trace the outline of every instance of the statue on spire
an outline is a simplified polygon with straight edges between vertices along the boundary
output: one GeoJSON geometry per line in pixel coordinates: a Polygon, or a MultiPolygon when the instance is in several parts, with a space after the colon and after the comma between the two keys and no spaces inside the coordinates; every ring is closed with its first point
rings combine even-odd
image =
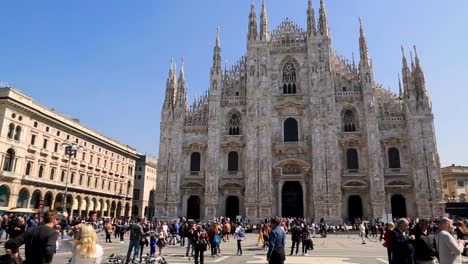
{"type": "Polygon", "coordinates": [[[361,62],[366,63],[368,63],[369,62],[368,45],[366,37],[364,31],[361,17],[359,17],[360,29],[360,36],[359,40],[360,48],[360,54],[361,62]]]}
{"type": "Polygon", "coordinates": [[[256,40],[258,34],[257,27],[256,15],[255,11],[254,0],[252,0],[251,3],[251,8],[249,16],[249,21],[248,36],[248,40],[256,40]]]}
{"type": "Polygon", "coordinates": [[[315,34],[316,34],[317,29],[316,28],[315,11],[312,5],[312,0],[308,0],[307,19],[307,30],[309,37],[312,33],[315,34]]]}
{"type": "Polygon", "coordinates": [[[263,40],[268,40],[269,36],[268,29],[268,20],[267,13],[266,9],[265,0],[263,0],[262,5],[261,19],[260,30],[260,39],[263,40]]]}
{"type": "Polygon", "coordinates": [[[319,29],[318,31],[323,35],[327,35],[329,34],[329,30],[327,14],[326,12],[324,0],[321,0],[320,3],[320,7],[319,14],[320,12],[319,21],[319,29]]]}

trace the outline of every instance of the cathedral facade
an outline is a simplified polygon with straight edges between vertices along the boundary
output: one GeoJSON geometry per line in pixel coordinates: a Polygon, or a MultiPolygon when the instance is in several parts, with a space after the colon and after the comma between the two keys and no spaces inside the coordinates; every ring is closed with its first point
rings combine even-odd
{"type": "Polygon", "coordinates": [[[307,29],[303,29],[287,18],[273,31],[269,32],[266,6],[263,2],[258,26],[253,0],[249,16],[246,55],[240,58],[230,69],[222,68],[219,28],[216,38],[210,75],[210,89],[192,103],[188,103],[183,64],[177,77],[175,63],[171,63],[161,118],[159,159],[156,201],[156,217],[167,218],[184,216],[194,219],[211,219],[216,216],[241,216],[245,219],[256,220],[274,216],[320,218],[335,222],[346,220],[381,218],[391,213],[393,217],[413,216],[426,217],[442,215],[444,209],[439,159],[436,144],[433,115],[422,68],[417,53],[408,62],[403,51],[402,66],[402,83],[398,94],[384,89],[374,79],[372,60],[369,56],[367,40],[361,22],[359,39],[360,53],[359,62],[346,60],[333,50],[325,3],[321,0],[317,20],[314,8],[309,0],[307,11],[307,29]]]}

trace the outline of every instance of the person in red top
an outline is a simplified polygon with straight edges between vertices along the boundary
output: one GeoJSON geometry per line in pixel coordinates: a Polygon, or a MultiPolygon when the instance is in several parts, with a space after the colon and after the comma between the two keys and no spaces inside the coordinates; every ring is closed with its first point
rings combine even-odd
{"type": "Polygon", "coordinates": [[[392,249],[391,251],[392,245],[391,237],[392,231],[395,227],[394,223],[388,223],[384,235],[384,245],[387,249],[388,257],[388,263],[390,264],[394,264],[392,261],[392,249]]]}

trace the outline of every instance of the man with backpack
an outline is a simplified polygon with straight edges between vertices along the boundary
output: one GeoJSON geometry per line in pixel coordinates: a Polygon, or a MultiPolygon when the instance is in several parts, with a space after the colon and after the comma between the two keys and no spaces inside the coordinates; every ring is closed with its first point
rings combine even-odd
{"type": "Polygon", "coordinates": [[[237,255],[242,255],[242,246],[241,244],[242,242],[245,238],[245,230],[242,226],[240,222],[237,222],[236,227],[235,233],[234,235],[237,241],[237,255]]]}
{"type": "Polygon", "coordinates": [[[208,236],[211,248],[211,256],[213,257],[218,255],[217,249],[220,242],[220,239],[218,234],[218,230],[216,224],[213,224],[208,233],[208,236]]]}

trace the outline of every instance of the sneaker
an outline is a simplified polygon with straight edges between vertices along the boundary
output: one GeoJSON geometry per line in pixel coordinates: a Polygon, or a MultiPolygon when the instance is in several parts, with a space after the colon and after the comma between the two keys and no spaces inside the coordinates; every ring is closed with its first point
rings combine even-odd
{"type": "Polygon", "coordinates": [[[222,256],[220,253],[215,256],[219,256],[218,257],[222,256]]]}
{"type": "Polygon", "coordinates": [[[307,256],[310,254],[306,253],[303,255],[307,256]]]}

